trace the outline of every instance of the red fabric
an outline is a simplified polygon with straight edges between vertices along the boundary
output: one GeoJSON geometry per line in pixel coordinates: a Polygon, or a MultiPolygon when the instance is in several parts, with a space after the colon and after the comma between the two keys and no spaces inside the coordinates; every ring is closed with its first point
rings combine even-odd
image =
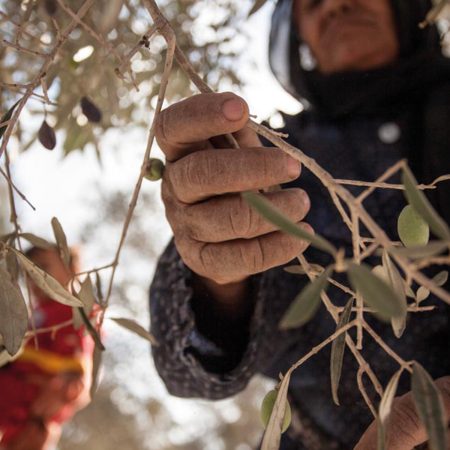
{"type": "MultiPolygon", "coordinates": [[[[0,368],[0,430],[4,433],[0,443],[5,444],[15,437],[30,418],[30,410],[33,403],[40,393],[40,383],[48,377],[48,382],[56,375],[47,373],[33,363],[22,361],[19,359],[0,368]],[[36,385],[37,377],[42,381],[36,385]]],[[[37,334],[39,348],[66,357],[74,357],[81,360],[92,355],[94,344],[90,336],[84,336],[84,326],[77,330],[71,324],[53,333],[51,332],[37,334]]],[[[61,304],[48,298],[41,298],[37,303],[34,313],[36,328],[46,328],[72,319],[72,308],[61,304]]],[[[52,417],[50,421],[61,423],[71,417],[74,411],[72,405],[65,405],[52,417]]],[[[35,348],[34,338],[27,342],[26,347],[35,348]]]]}

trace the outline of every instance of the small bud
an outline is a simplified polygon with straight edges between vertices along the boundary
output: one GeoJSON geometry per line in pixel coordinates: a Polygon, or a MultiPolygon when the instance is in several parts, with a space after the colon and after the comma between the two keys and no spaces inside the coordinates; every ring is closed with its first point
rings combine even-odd
{"type": "Polygon", "coordinates": [[[163,162],[160,160],[156,158],[150,158],[147,164],[145,176],[145,178],[151,181],[156,181],[162,178],[164,171],[165,167],[163,162]]]}
{"type": "Polygon", "coordinates": [[[56,144],[56,138],[55,131],[48,124],[45,120],[44,120],[38,132],[38,138],[40,142],[45,148],[49,150],[53,150],[55,148],[56,144]]]}
{"type": "Polygon", "coordinates": [[[101,111],[99,109],[91,100],[86,97],[82,97],[80,102],[81,108],[83,113],[90,122],[97,123],[101,121],[102,115],[101,111]]]}
{"type": "Polygon", "coordinates": [[[57,5],[56,0],[45,0],[44,5],[45,11],[46,11],[48,15],[53,16],[56,14],[57,10],[57,5]]]}

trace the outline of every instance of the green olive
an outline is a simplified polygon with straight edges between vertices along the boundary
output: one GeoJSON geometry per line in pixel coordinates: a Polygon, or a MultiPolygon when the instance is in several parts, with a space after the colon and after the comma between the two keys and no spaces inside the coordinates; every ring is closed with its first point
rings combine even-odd
{"type": "Polygon", "coordinates": [[[406,247],[426,245],[429,239],[429,226],[415,209],[411,205],[407,205],[401,212],[398,218],[397,227],[398,233],[401,240],[406,247]]]}
{"type": "Polygon", "coordinates": [[[162,178],[164,171],[165,167],[163,162],[160,160],[156,158],[150,158],[147,164],[145,176],[145,178],[151,181],[156,181],[162,178]]]}
{"type": "MultiPolygon", "coordinates": [[[[267,393],[262,402],[260,412],[260,417],[264,427],[267,427],[276,399],[278,391],[275,388],[267,393]]],[[[286,399],[286,407],[284,416],[283,421],[282,430],[282,434],[286,431],[289,426],[291,422],[291,408],[288,401],[286,399]]]]}

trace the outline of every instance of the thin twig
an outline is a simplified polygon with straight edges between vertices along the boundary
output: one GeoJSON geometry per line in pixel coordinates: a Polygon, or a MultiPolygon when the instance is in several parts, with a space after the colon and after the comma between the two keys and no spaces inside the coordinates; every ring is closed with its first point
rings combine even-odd
{"type": "Polygon", "coordinates": [[[175,35],[173,34],[169,37],[165,36],[168,44],[164,70],[160,86],[155,114],[150,129],[147,145],[140,172],[132,197],[128,211],[123,226],[120,241],[113,262],[113,268],[105,300],[105,305],[100,316],[100,324],[103,324],[105,310],[108,305],[112,290],[113,282],[122,247],[125,241],[128,229],[134,210],[136,206],[143,179],[147,168],[147,163],[149,159],[152,146],[154,141],[156,128],[156,120],[162,108],[165,96],[165,93],[170,75],[173,62],[176,43],[175,35]]]}
{"type": "Polygon", "coordinates": [[[366,391],[363,380],[363,376],[365,372],[363,368],[359,366],[357,373],[357,383],[359,390],[361,393],[366,403],[374,418],[378,417],[377,416],[376,410],[366,391]]]}
{"type": "Polygon", "coordinates": [[[387,345],[379,335],[372,329],[368,323],[364,319],[363,324],[364,328],[371,336],[384,351],[390,356],[403,368],[407,370],[412,374],[411,364],[403,359],[387,345]]]}

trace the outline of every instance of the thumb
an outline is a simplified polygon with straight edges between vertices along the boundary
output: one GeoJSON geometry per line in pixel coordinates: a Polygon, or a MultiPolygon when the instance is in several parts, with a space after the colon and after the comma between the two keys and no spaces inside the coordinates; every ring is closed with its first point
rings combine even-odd
{"type": "MultiPolygon", "coordinates": [[[[423,443],[427,440],[427,435],[426,430],[418,415],[416,410],[412,393],[408,393],[395,399],[388,422],[386,441],[388,450],[412,450],[414,447],[423,443]]],[[[365,432],[356,446],[353,450],[376,450],[377,446],[377,424],[375,419],[365,432]]],[[[435,385],[439,389],[443,402],[444,410],[449,418],[450,416],[450,375],[436,380],[435,385]]]]}

